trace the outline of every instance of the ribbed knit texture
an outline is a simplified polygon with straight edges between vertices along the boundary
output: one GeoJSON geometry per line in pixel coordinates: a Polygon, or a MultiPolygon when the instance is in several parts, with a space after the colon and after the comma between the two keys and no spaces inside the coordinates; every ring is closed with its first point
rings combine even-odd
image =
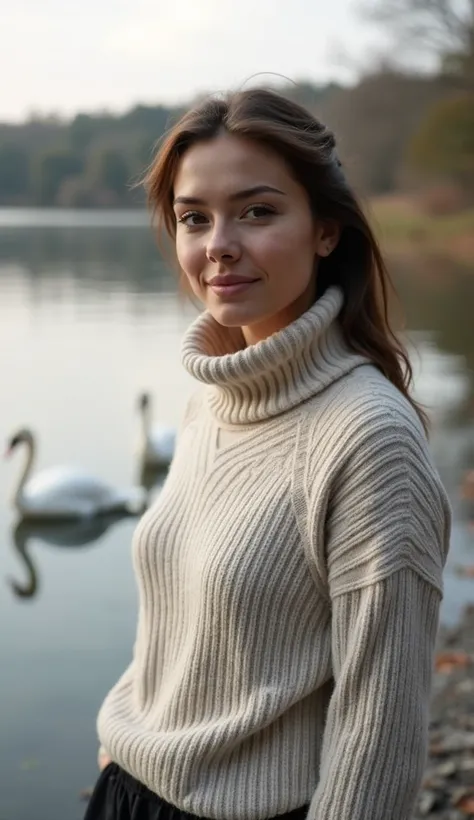
{"type": "Polygon", "coordinates": [[[217,820],[263,820],[310,803],[308,820],[409,820],[424,768],[433,653],[450,528],[450,507],[430,457],[422,426],[407,400],[372,366],[346,348],[337,318],[343,302],[340,290],[331,288],[301,319],[263,342],[245,349],[240,331],[223,329],[205,312],[188,331],[183,346],[183,364],[204,386],[190,403],[168,478],[158,499],[137,526],[132,553],[140,597],[138,629],[132,663],[104,701],[98,720],[99,737],[114,761],[170,803],[183,810],[217,820]],[[241,434],[227,439],[221,431],[241,434]]]}

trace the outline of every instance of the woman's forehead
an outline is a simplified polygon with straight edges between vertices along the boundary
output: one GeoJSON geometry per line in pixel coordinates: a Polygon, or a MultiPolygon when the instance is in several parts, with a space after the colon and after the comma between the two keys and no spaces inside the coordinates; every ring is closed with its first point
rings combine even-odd
{"type": "Polygon", "coordinates": [[[211,140],[199,142],[189,148],[180,161],[174,183],[174,196],[190,197],[203,195],[207,191],[209,195],[214,192],[231,197],[240,190],[260,186],[268,186],[289,193],[288,188],[294,183],[285,162],[275,152],[263,145],[251,140],[227,134],[222,134],[211,140]]]}

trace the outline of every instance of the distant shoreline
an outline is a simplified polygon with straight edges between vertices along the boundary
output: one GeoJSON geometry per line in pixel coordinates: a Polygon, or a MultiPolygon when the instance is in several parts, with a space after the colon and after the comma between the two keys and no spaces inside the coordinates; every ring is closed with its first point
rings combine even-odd
{"type": "Polygon", "coordinates": [[[372,198],[367,202],[367,211],[384,250],[391,255],[407,257],[434,255],[445,257],[461,263],[474,264],[474,208],[438,215],[425,214],[414,198],[399,196],[395,194],[386,197],[372,198]]]}

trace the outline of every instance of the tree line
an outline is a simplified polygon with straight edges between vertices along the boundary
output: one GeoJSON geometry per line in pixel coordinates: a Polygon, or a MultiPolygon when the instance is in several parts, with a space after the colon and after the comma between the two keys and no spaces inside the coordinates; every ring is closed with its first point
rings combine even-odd
{"type": "MultiPolygon", "coordinates": [[[[410,49],[435,56],[435,68],[428,74],[391,62],[366,72],[351,88],[332,83],[321,86],[306,82],[285,86],[282,90],[305,105],[335,131],[339,144],[339,153],[350,179],[363,194],[382,194],[401,187],[417,187],[429,183],[452,184],[468,198],[474,198],[474,0],[368,0],[364,12],[370,22],[393,35],[398,55],[402,42],[409,57],[410,49]]],[[[21,125],[0,123],[0,205],[83,207],[140,207],[144,205],[144,193],[139,184],[140,178],[151,160],[158,140],[183,112],[180,108],[138,105],[123,115],[81,113],[68,122],[55,117],[32,117],[21,125]]]]}

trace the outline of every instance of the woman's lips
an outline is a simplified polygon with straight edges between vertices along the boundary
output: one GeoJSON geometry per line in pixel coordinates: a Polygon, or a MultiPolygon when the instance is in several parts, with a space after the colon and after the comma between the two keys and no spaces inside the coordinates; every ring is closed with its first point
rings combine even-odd
{"type": "Polygon", "coordinates": [[[244,292],[259,280],[243,279],[239,280],[235,277],[227,282],[217,279],[215,280],[211,280],[208,285],[216,295],[227,297],[237,295],[244,292]]]}

